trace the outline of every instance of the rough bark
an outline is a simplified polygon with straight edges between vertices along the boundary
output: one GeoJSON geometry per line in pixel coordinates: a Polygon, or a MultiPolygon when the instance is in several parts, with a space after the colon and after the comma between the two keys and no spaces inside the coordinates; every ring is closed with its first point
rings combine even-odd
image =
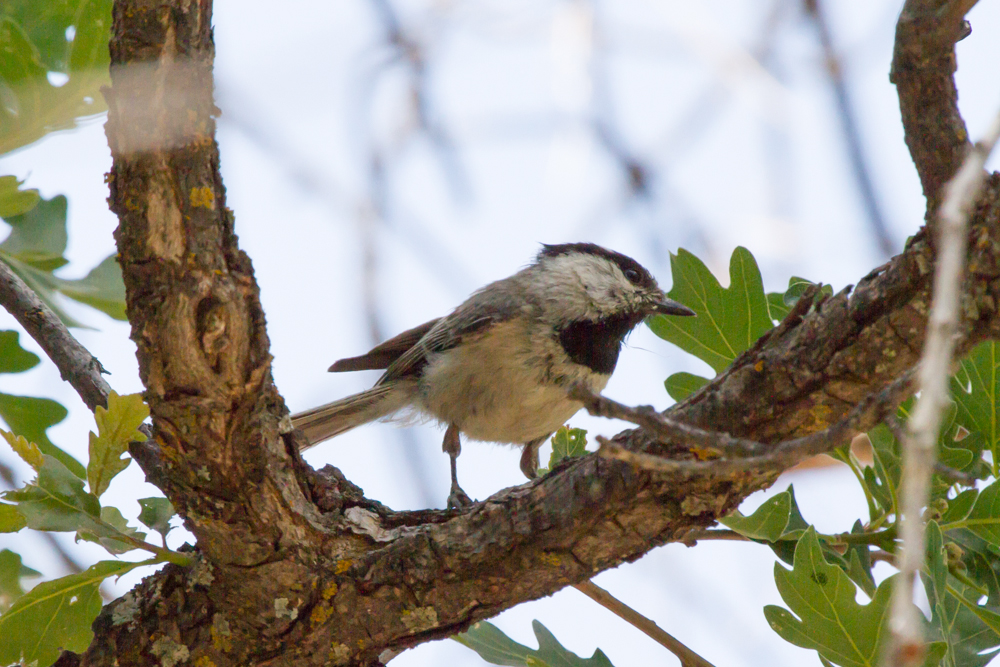
{"type": "MultiPolygon", "coordinates": [[[[385,649],[400,649],[449,635],[518,603],[542,597],[710,525],[749,494],[772,483],[775,473],[653,475],[591,455],[566,462],[541,480],[503,491],[462,511],[394,512],[366,498],[333,467],[313,472],[299,458],[285,407],[272,382],[265,326],[249,259],[239,251],[218,168],[218,151],[213,137],[211,0],[120,0],[115,2],[107,134],[114,158],[110,203],[121,220],[117,236],[128,297],[128,311],[154,426],[154,440],[132,450],[152,482],[164,490],[198,539],[195,567],[167,566],[100,613],[93,644],[83,656],[64,654],[61,664],[140,665],[187,661],[198,666],[374,664],[385,649]]],[[[916,362],[925,331],[933,250],[920,234],[902,254],[849,289],[793,316],[741,357],[717,379],[669,412],[677,420],[773,443],[828,427],[865,396],[884,387],[916,362]]],[[[954,104],[954,41],[962,32],[944,30],[942,39],[925,39],[907,26],[928,4],[910,1],[899,23],[895,67],[907,135],[930,205],[960,159],[966,138],[954,104]]],[[[969,274],[963,304],[962,349],[998,333],[996,305],[1000,290],[1000,179],[994,174],[974,217],[969,274]]],[[[688,455],[635,429],[615,438],[629,448],[672,456],[688,455]]]]}

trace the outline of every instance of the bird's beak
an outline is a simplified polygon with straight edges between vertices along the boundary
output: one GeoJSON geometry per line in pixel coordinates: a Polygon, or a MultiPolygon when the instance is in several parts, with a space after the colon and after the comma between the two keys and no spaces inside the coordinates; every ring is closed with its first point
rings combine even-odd
{"type": "Polygon", "coordinates": [[[656,314],[682,316],[695,316],[696,314],[693,310],[663,295],[649,307],[649,314],[656,314]]]}

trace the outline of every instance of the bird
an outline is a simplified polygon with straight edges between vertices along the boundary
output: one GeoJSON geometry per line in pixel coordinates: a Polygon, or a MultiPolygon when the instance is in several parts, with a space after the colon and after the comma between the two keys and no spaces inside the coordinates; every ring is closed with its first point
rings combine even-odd
{"type": "Polygon", "coordinates": [[[567,394],[578,384],[600,394],[614,371],[625,336],[649,316],[694,316],[693,310],[667,297],[650,272],[631,257],[592,243],[542,244],[533,262],[513,275],[486,285],[447,315],[400,333],[360,356],[342,359],[330,366],[329,372],[385,370],[372,388],[292,416],[293,425],[305,435],[306,448],[367,423],[405,413],[432,418],[446,427],[442,449],[450,456],[451,480],[448,507],[461,507],[472,502],[457,482],[457,458],[461,451],[461,438],[521,446],[520,469],[530,479],[537,476],[539,446],[583,406],[567,394]]]}

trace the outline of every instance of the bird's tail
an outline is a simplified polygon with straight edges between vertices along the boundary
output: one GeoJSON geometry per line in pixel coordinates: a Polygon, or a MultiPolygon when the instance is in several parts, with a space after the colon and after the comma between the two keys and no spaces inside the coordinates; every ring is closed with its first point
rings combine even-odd
{"type": "Polygon", "coordinates": [[[396,386],[388,384],[374,387],[368,390],[292,416],[293,425],[305,434],[309,447],[364,424],[390,415],[405,406],[405,398],[396,386]]]}

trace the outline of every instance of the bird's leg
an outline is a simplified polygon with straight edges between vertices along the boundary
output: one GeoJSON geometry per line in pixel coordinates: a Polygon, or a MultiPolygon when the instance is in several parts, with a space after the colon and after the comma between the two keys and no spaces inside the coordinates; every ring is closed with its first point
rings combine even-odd
{"type": "Polygon", "coordinates": [[[539,464],[538,453],[540,447],[545,441],[548,436],[545,436],[529,442],[524,445],[520,461],[520,468],[528,479],[533,479],[537,477],[539,464]]]}
{"type": "Polygon", "coordinates": [[[441,449],[450,456],[451,481],[451,488],[447,502],[448,509],[464,507],[472,504],[472,500],[460,487],[457,480],[457,459],[461,452],[461,446],[459,430],[455,424],[451,424],[446,431],[441,449]]]}

